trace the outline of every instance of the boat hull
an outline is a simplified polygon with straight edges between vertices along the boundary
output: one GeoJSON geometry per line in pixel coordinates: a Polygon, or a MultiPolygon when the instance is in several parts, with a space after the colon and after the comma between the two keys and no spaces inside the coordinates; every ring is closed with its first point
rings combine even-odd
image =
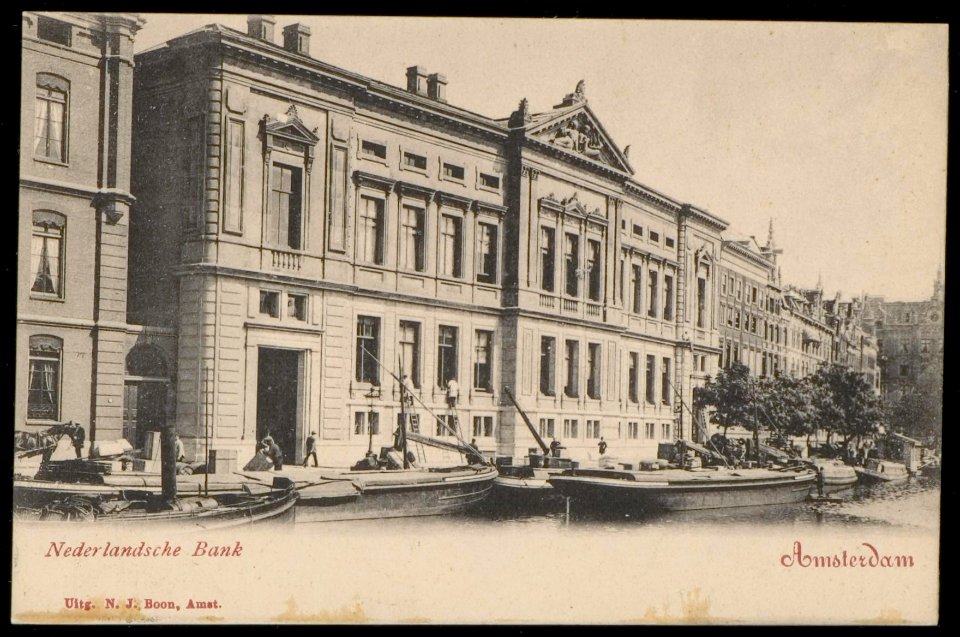
{"type": "MultiPolygon", "coordinates": [[[[293,488],[283,491],[276,491],[263,495],[256,496],[243,493],[220,494],[215,497],[218,507],[201,510],[148,511],[137,509],[128,509],[115,513],[103,513],[80,520],[71,520],[55,517],[42,518],[36,510],[21,510],[17,520],[28,525],[84,524],[113,525],[127,527],[174,528],[178,531],[207,530],[241,526],[261,522],[291,522],[298,494],[293,488]]],[[[82,500],[93,501],[97,499],[79,495],[82,500]]]]}
{"type": "Polygon", "coordinates": [[[710,476],[701,479],[685,476],[673,480],[660,476],[655,480],[646,480],[644,476],[631,472],[609,472],[613,474],[633,473],[633,480],[611,475],[607,477],[598,472],[581,476],[571,471],[571,475],[563,475],[551,478],[550,482],[559,493],[572,498],[575,505],[601,509],[611,512],[629,511],[644,512],[680,511],[728,508],[795,503],[803,501],[809,494],[811,485],[815,483],[815,474],[811,472],[793,472],[770,476],[773,472],[764,472],[764,477],[752,478],[743,474],[718,477],[710,476]]]}
{"type": "Polygon", "coordinates": [[[490,494],[497,474],[493,467],[459,469],[446,472],[409,471],[399,472],[343,472],[341,480],[301,488],[295,514],[296,522],[300,523],[447,515],[465,511],[483,502],[490,494]]]}

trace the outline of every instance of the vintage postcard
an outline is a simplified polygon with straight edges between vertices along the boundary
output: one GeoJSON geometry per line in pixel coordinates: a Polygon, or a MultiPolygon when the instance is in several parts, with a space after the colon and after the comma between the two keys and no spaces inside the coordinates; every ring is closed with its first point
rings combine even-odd
{"type": "Polygon", "coordinates": [[[949,27],[932,24],[162,14],[23,12],[11,622],[19,624],[139,623],[738,624],[938,624],[949,27]]]}

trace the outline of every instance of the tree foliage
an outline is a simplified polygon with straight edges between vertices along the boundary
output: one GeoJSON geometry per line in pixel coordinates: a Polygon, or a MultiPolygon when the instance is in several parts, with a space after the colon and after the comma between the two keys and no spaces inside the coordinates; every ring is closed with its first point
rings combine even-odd
{"type": "Polygon", "coordinates": [[[895,430],[921,440],[929,440],[936,444],[942,436],[942,386],[932,391],[923,391],[913,388],[894,396],[889,397],[884,406],[885,421],[895,430]]]}
{"type": "Polygon", "coordinates": [[[813,426],[815,415],[812,383],[806,379],[798,379],[779,374],[771,378],[761,379],[757,384],[757,399],[766,424],[785,435],[798,437],[811,435],[814,430],[813,426]]]}
{"type": "Polygon", "coordinates": [[[835,434],[841,436],[844,445],[854,437],[872,435],[876,433],[883,416],[881,404],[862,374],[841,365],[822,366],[810,379],[813,397],[813,423],[815,428],[827,431],[828,439],[835,434]]]}
{"type": "Polygon", "coordinates": [[[754,383],[750,376],[749,368],[736,361],[730,368],[720,370],[715,380],[711,379],[697,392],[695,406],[699,408],[712,407],[714,411],[711,418],[712,422],[724,428],[724,436],[728,427],[740,426],[752,431],[755,417],[753,401],[754,383]]]}

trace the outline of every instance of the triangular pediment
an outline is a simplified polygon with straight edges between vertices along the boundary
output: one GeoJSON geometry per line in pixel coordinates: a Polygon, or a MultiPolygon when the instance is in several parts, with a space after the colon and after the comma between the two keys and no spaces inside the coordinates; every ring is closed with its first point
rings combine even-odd
{"type": "Polygon", "coordinates": [[[276,117],[264,116],[264,131],[271,135],[311,145],[315,145],[320,139],[316,132],[309,129],[300,118],[295,106],[291,105],[285,114],[276,117]]]}
{"type": "Polygon", "coordinates": [[[629,174],[634,173],[626,157],[606,132],[599,120],[585,102],[560,108],[551,113],[545,113],[535,118],[532,126],[528,127],[527,132],[528,137],[557,148],[574,155],[600,163],[629,174]]]}

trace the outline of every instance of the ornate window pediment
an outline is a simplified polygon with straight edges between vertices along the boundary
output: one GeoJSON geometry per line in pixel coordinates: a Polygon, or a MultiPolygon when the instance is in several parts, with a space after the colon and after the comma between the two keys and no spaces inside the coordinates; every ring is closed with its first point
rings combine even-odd
{"type": "Polygon", "coordinates": [[[307,127],[300,118],[295,105],[291,105],[284,115],[275,117],[266,114],[261,121],[262,134],[265,154],[275,149],[298,155],[303,155],[306,169],[309,173],[312,166],[315,147],[320,139],[316,128],[312,130],[307,127]]]}

